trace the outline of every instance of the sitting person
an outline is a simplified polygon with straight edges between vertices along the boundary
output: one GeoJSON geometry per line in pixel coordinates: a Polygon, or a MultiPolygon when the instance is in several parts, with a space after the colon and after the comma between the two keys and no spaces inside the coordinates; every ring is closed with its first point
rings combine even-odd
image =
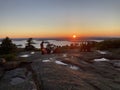
{"type": "Polygon", "coordinates": [[[49,42],[46,47],[47,53],[50,54],[51,52],[51,44],[49,42]]]}

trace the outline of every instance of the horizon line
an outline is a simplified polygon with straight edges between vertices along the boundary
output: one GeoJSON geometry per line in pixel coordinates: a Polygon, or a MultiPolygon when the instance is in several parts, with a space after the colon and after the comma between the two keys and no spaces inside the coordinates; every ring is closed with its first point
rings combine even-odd
{"type": "MultiPolygon", "coordinates": [[[[73,37],[15,37],[17,38],[7,36],[3,38],[1,38],[0,39],[4,39],[4,38],[9,37],[11,39],[26,39],[30,38],[37,39],[68,39],[73,37]]],[[[92,36],[88,37],[82,36],[84,37],[77,37],[77,39],[81,39],[79,38],[83,39],[87,38],[85,39],[92,38],[120,38],[120,36],[99,36],[95,37],[97,36],[92,36]]]]}

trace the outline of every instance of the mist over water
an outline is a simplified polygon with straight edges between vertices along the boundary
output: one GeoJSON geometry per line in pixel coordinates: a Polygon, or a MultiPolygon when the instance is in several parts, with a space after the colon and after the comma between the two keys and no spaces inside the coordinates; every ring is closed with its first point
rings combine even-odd
{"type": "MultiPolygon", "coordinates": [[[[44,40],[44,42],[49,42],[51,44],[58,46],[64,46],[69,45],[69,47],[72,43],[76,43],[75,42],[66,40],[44,40]]],[[[17,45],[17,47],[22,48],[24,48],[25,47],[27,43],[27,39],[22,39],[24,40],[20,39],[22,40],[12,40],[13,43],[17,45]]],[[[33,39],[34,44],[32,45],[36,47],[36,48],[40,48],[40,42],[41,44],[42,40],[37,40],[33,39]]],[[[90,41],[94,41],[99,42],[104,40],[88,40],[90,41]]],[[[48,43],[44,43],[45,48],[47,44],[48,43]]],[[[80,41],[77,41],[78,44],[80,44],[80,41]]],[[[1,40],[0,43],[1,45],[1,40]]]]}

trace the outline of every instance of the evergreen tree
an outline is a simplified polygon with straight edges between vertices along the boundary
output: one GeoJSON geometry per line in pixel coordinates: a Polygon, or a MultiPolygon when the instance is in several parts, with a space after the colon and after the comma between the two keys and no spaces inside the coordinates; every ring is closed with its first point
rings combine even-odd
{"type": "Polygon", "coordinates": [[[6,54],[15,53],[17,49],[16,45],[12,43],[12,40],[8,38],[10,37],[6,37],[6,38],[2,40],[2,42],[0,46],[0,53],[2,54],[6,54]]]}

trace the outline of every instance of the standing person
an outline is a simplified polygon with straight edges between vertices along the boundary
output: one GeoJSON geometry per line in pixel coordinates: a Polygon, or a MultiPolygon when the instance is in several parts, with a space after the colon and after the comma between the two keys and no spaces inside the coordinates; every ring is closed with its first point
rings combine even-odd
{"type": "Polygon", "coordinates": [[[47,51],[45,47],[44,49],[44,43],[46,42],[42,41],[40,45],[41,49],[41,54],[44,55],[42,54],[47,54],[47,51]]]}
{"type": "Polygon", "coordinates": [[[42,56],[44,53],[44,41],[42,41],[40,45],[41,49],[42,56]]]}
{"type": "Polygon", "coordinates": [[[44,47],[43,43],[44,45],[44,41],[42,41],[40,45],[42,50],[44,47]]]}

